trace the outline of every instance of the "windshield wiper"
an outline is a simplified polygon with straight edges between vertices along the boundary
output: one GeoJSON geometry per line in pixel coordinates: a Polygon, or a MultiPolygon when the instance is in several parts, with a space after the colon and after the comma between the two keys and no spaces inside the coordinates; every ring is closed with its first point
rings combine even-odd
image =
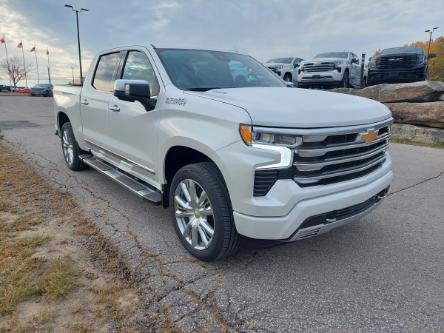
{"type": "Polygon", "coordinates": [[[185,90],[192,91],[199,91],[197,92],[201,91],[204,92],[209,90],[218,89],[223,89],[219,87],[191,87],[193,88],[189,88],[185,90]]]}

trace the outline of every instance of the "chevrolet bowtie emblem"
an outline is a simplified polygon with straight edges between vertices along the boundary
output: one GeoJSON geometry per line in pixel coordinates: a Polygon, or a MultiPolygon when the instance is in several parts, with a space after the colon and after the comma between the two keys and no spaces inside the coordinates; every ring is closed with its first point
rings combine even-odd
{"type": "Polygon", "coordinates": [[[378,131],[372,129],[368,129],[366,133],[360,133],[358,139],[360,141],[364,141],[368,143],[369,143],[373,141],[377,138],[378,134],[378,131]]]}

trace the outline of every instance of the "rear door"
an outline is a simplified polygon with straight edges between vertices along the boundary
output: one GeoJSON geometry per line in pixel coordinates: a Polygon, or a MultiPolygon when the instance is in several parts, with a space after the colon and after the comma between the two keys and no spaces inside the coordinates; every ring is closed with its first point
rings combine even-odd
{"type": "MultiPolygon", "coordinates": [[[[109,103],[109,125],[110,141],[113,147],[113,152],[126,159],[136,165],[139,173],[154,181],[155,167],[154,161],[158,151],[158,144],[157,131],[160,114],[160,112],[155,106],[153,110],[146,110],[144,106],[138,101],[133,102],[121,100],[111,95],[109,103]]],[[[158,75],[152,65],[152,60],[147,52],[142,49],[133,49],[126,52],[122,69],[117,78],[129,80],[144,80],[149,83],[151,97],[155,102],[160,91],[159,82],[157,78],[158,75]]]]}
{"type": "Polygon", "coordinates": [[[109,144],[108,135],[109,131],[108,126],[108,114],[109,100],[112,95],[113,86],[121,55],[120,51],[104,54],[99,56],[94,70],[84,83],[82,90],[80,102],[83,126],[83,135],[85,140],[96,145],[109,149],[109,144]]]}

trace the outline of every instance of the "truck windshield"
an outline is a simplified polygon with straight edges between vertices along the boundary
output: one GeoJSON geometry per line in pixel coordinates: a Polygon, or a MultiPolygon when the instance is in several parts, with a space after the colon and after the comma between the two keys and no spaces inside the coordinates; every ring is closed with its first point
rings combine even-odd
{"type": "Polygon", "coordinates": [[[322,53],[315,56],[315,58],[348,58],[348,52],[330,52],[326,53],[322,53]]]}
{"type": "Polygon", "coordinates": [[[235,53],[203,50],[171,49],[166,49],[158,48],[156,51],[174,85],[183,90],[202,91],[214,89],[252,87],[285,87],[285,83],[281,81],[278,77],[267,68],[251,57],[235,53]]]}
{"type": "Polygon", "coordinates": [[[281,63],[290,64],[292,62],[293,58],[274,58],[276,59],[271,59],[266,62],[268,63],[281,63]]]}
{"type": "Polygon", "coordinates": [[[382,55],[399,54],[407,54],[405,53],[412,54],[423,54],[424,52],[422,48],[420,47],[393,47],[395,48],[384,49],[381,53],[382,55]]]}

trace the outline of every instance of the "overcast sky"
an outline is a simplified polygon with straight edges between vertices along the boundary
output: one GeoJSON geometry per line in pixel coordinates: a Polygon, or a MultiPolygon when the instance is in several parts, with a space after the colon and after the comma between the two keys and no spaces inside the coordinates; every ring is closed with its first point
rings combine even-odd
{"type": "MultiPolygon", "coordinates": [[[[49,49],[53,76],[69,78],[71,74],[71,66],[78,66],[77,60],[75,20],[74,12],[64,6],[64,1],[76,7],[87,7],[90,12],[83,12],[80,16],[82,50],[85,72],[92,57],[97,51],[117,46],[136,43],[142,41],[152,43],[157,46],[200,48],[224,50],[237,50],[251,55],[262,61],[272,57],[289,56],[298,56],[306,59],[319,52],[350,50],[360,55],[363,51],[370,55],[375,49],[402,45],[413,41],[426,39],[425,28],[442,25],[437,35],[442,35],[444,30],[444,0],[371,0],[367,1],[351,0],[308,0],[304,1],[278,0],[113,0],[0,0],[0,35],[5,35],[10,56],[17,54],[16,44],[22,39],[28,63],[34,61],[33,54],[28,51],[36,44],[41,76],[46,79],[46,48],[49,49]]],[[[4,58],[4,47],[0,47],[0,58],[4,58]]],[[[30,75],[35,78],[35,72],[30,75]]]]}

